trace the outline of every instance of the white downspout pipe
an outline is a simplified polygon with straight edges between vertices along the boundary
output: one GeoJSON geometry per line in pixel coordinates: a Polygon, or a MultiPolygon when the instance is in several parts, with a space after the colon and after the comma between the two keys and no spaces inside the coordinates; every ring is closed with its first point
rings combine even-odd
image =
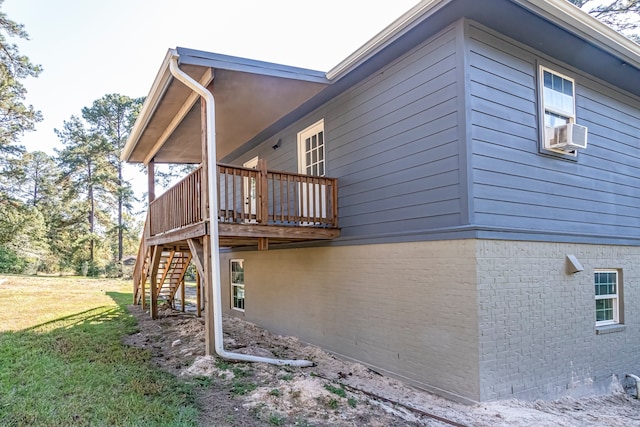
{"type": "Polygon", "coordinates": [[[208,174],[209,214],[211,242],[210,263],[212,267],[213,291],[213,310],[215,351],[221,357],[229,360],[267,363],[277,365],[286,365],[304,367],[314,366],[313,362],[305,360],[286,360],[229,352],[224,349],[222,322],[222,313],[219,253],[219,238],[217,222],[218,203],[217,198],[217,173],[216,144],[215,135],[216,131],[215,124],[215,101],[212,93],[203,86],[181,70],[178,66],[178,57],[177,53],[171,57],[169,68],[172,75],[206,100],[206,133],[208,152],[208,174]]]}
{"type": "Polygon", "coordinates": [[[626,377],[628,377],[632,379],[636,382],[636,398],[639,399],[640,399],[640,377],[637,376],[633,374],[626,374],[626,377]]]}

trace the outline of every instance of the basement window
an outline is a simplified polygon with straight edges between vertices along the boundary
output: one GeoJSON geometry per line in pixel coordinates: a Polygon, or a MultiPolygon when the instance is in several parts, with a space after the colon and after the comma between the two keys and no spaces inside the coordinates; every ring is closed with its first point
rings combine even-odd
{"type": "Polygon", "coordinates": [[[231,308],[240,311],[244,311],[245,307],[245,296],[244,273],[244,265],[243,267],[244,260],[240,259],[232,259],[230,262],[230,271],[231,293],[231,308]]]}
{"type": "Polygon", "coordinates": [[[621,285],[618,270],[594,270],[595,294],[595,305],[596,327],[619,324],[622,323],[621,308],[621,285]]]}

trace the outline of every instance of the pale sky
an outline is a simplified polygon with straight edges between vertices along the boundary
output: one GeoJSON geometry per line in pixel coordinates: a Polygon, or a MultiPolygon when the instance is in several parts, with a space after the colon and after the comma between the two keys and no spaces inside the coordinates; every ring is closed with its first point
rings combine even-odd
{"type": "Polygon", "coordinates": [[[133,97],[146,96],[167,50],[179,46],[324,71],[330,69],[416,4],[418,0],[328,0],[318,1],[296,0],[5,0],[1,8],[12,20],[23,24],[30,37],[30,41],[16,40],[21,52],[45,69],[39,77],[24,82],[28,91],[27,102],[43,113],[44,120],[37,125],[37,130],[24,135],[21,142],[29,151],[40,150],[53,154],[53,147],[61,147],[53,128],[62,128],[63,121],[81,113],[81,109],[107,93],[118,93],[133,97]]]}

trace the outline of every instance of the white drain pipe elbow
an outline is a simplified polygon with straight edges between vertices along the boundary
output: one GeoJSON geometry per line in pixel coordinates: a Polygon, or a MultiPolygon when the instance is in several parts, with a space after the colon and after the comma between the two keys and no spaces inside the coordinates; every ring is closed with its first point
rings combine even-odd
{"type": "Polygon", "coordinates": [[[235,361],[260,362],[278,365],[305,367],[315,366],[313,362],[305,360],[286,360],[229,352],[224,349],[222,323],[222,302],[220,276],[219,249],[219,238],[217,222],[218,203],[217,198],[217,175],[215,112],[215,101],[212,93],[199,83],[181,70],[178,66],[179,55],[174,51],[169,64],[169,70],[173,76],[206,100],[206,133],[208,152],[208,172],[209,212],[211,243],[212,249],[210,255],[211,259],[213,286],[214,344],[216,353],[222,358],[235,361]]]}
{"type": "Polygon", "coordinates": [[[640,399],[640,377],[637,376],[632,374],[626,374],[626,377],[628,377],[632,379],[636,382],[636,398],[639,399],[640,399]]]}

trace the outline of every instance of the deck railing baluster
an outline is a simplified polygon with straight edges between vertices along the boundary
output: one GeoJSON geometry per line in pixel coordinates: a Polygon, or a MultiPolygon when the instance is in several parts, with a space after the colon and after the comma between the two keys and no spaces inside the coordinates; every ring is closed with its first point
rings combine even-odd
{"type": "MultiPolygon", "coordinates": [[[[220,222],[241,223],[245,222],[267,225],[308,225],[320,227],[337,227],[337,181],[331,178],[310,176],[294,173],[268,171],[263,163],[256,169],[218,164],[218,184],[217,191],[218,211],[217,218],[220,222]]],[[[203,222],[200,189],[203,181],[202,168],[198,168],[149,204],[149,234],[153,236],[198,223],[203,222]]]]}

